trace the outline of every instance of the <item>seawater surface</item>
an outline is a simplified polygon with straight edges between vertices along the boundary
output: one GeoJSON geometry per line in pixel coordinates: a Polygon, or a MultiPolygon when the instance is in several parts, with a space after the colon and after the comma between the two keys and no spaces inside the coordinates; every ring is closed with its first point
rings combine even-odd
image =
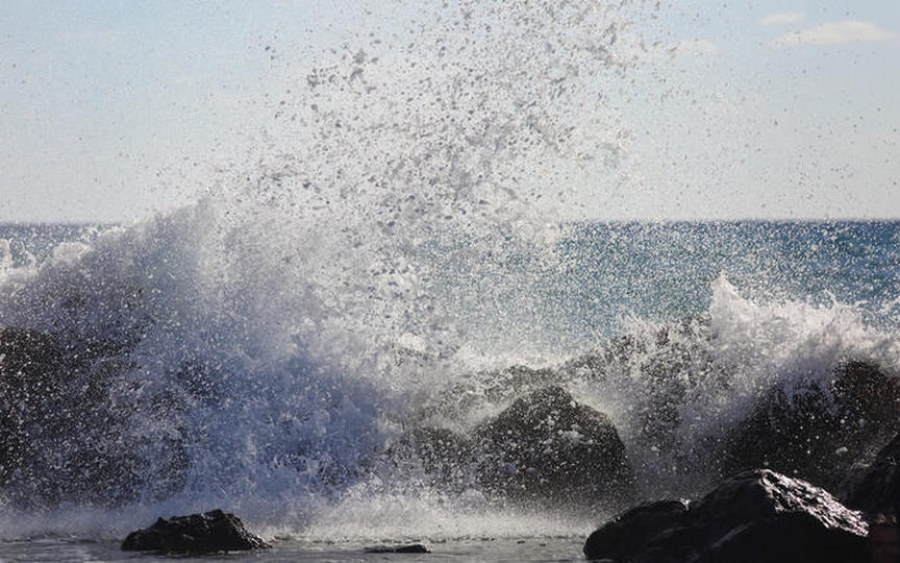
{"type": "Polygon", "coordinates": [[[277,542],[272,549],[253,553],[234,553],[196,557],[166,557],[120,551],[118,543],[88,541],[73,539],[54,539],[0,543],[0,557],[4,561],[19,563],[39,563],[53,561],[78,563],[88,561],[114,563],[122,561],[152,561],[261,562],[291,561],[331,563],[343,563],[451,561],[464,562],[555,562],[580,561],[584,559],[581,550],[583,538],[539,538],[530,537],[518,539],[495,538],[443,540],[428,545],[430,554],[404,554],[364,553],[367,545],[341,544],[287,540],[277,542]]]}
{"type": "Polygon", "coordinates": [[[754,397],[775,386],[790,391],[833,375],[836,367],[849,360],[872,362],[893,375],[898,369],[900,298],[900,222],[575,223],[553,226],[554,237],[522,239],[499,231],[490,236],[432,237],[406,253],[404,269],[380,265],[358,272],[304,261],[294,248],[263,244],[246,233],[223,232],[209,209],[201,206],[133,225],[96,227],[4,226],[0,324],[57,334],[72,346],[109,346],[78,378],[105,378],[106,402],[91,410],[58,412],[72,431],[67,436],[32,433],[32,447],[49,457],[22,462],[39,483],[6,473],[3,560],[129,560],[136,556],[116,551],[125,533],[167,516],[221,507],[239,514],[250,529],[276,541],[274,550],[225,559],[375,561],[402,557],[362,554],[365,545],[423,543],[433,551],[428,560],[577,560],[584,537],[612,514],[523,513],[473,486],[435,487],[419,467],[385,467],[378,457],[408,429],[425,423],[464,433],[534,386],[548,382],[512,380],[505,368],[517,364],[546,368],[550,381],[565,386],[576,399],[608,414],[619,430],[636,473],[640,499],[698,495],[715,483],[716,451],[693,448],[707,437],[721,435],[744,417],[754,397]],[[138,458],[132,467],[159,475],[174,442],[187,457],[187,473],[178,487],[161,490],[153,479],[122,480],[128,494],[72,485],[94,473],[82,460],[114,455],[138,458]],[[661,365],[683,383],[667,391],[666,404],[679,414],[673,443],[662,449],[645,435],[647,421],[670,416],[671,410],[654,414],[654,377],[661,365]],[[599,369],[579,361],[625,337],[629,343],[599,369]],[[60,496],[37,503],[49,486],[60,496]],[[96,420],[116,422],[108,431],[96,428],[96,420]]]}

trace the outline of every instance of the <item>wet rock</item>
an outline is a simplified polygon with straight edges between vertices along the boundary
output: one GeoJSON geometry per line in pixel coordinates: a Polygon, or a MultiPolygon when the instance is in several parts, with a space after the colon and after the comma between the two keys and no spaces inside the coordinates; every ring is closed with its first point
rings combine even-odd
{"type": "Polygon", "coordinates": [[[206,513],[183,516],[174,516],[169,519],[160,518],[151,527],[130,533],[122,544],[121,549],[127,551],[143,551],[170,554],[198,554],[261,549],[271,547],[257,536],[247,531],[239,518],[232,514],[217,509],[206,513]]]}
{"type": "MultiPolygon", "coordinates": [[[[660,549],[652,545],[652,540],[664,532],[674,534],[679,531],[678,522],[688,510],[688,502],[677,499],[645,503],[630,509],[591,534],[584,547],[584,553],[590,559],[631,560],[636,554],[648,561],[657,556],[662,557],[666,553],[660,553],[660,549]]],[[[670,555],[673,559],[678,560],[679,552],[676,548],[670,555]]]]}
{"type": "Polygon", "coordinates": [[[378,546],[368,547],[364,549],[364,552],[373,554],[386,553],[411,554],[426,554],[431,553],[426,547],[420,544],[409,544],[411,545],[389,546],[378,546]]]}
{"type": "Polygon", "coordinates": [[[634,478],[627,460],[624,446],[615,427],[605,415],[585,405],[577,403],[569,393],[555,385],[525,394],[496,416],[483,421],[468,435],[446,429],[424,426],[408,431],[388,452],[387,457],[395,467],[407,472],[419,471],[430,486],[458,493],[474,488],[485,493],[489,499],[540,509],[591,510],[595,509],[618,510],[631,501],[634,490],[634,478]]]}
{"type": "Polygon", "coordinates": [[[900,514],[900,433],[878,454],[872,465],[859,476],[846,497],[845,502],[848,506],[866,513],[871,519],[880,514],[900,514]]]}
{"type": "Polygon", "coordinates": [[[111,393],[129,394],[129,389],[122,387],[122,377],[131,366],[121,358],[98,356],[97,346],[90,344],[85,350],[57,335],[29,329],[0,328],[0,498],[18,507],[47,507],[69,502],[103,505],[117,505],[142,499],[154,500],[166,497],[182,487],[187,475],[188,459],[181,429],[173,421],[174,401],[157,401],[154,412],[148,412],[147,406],[114,399],[111,393]],[[158,434],[132,430],[133,421],[143,421],[153,417],[158,434]]]}
{"type": "Polygon", "coordinates": [[[475,448],[479,452],[478,479],[484,489],[496,495],[527,505],[573,508],[621,507],[631,500],[634,487],[634,478],[627,460],[624,446],[615,427],[605,415],[585,405],[577,403],[568,392],[557,386],[551,386],[521,397],[497,416],[481,424],[474,432],[475,448]]]}
{"type": "Polygon", "coordinates": [[[788,475],[797,476],[833,491],[843,493],[847,476],[853,473],[855,464],[871,462],[876,453],[900,431],[900,384],[876,366],[859,362],[851,362],[839,369],[827,387],[813,381],[804,388],[793,390],[790,396],[782,389],[773,389],[757,404],[750,416],[731,431],[726,441],[722,475],[730,475],[755,467],[765,467],[788,475]]]}
{"type": "Polygon", "coordinates": [[[618,561],[668,563],[760,562],[774,563],[804,561],[844,563],[866,560],[866,544],[867,526],[861,515],[845,507],[827,492],[808,483],[767,470],[757,470],[744,473],[726,481],[699,501],[688,504],[678,501],[651,503],[628,511],[594,532],[585,542],[584,553],[588,559],[610,559],[618,561]]]}
{"type": "Polygon", "coordinates": [[[398,443],[389,453],[395,463],[405,465],[408,472],[412,466],[418,464],[430,485],[439,489],[459,492],[471,486],[475,481],[476,456],[471,441],[464,436],[447,429],[426,426],[414,429],[402,436],[398,443]]]}

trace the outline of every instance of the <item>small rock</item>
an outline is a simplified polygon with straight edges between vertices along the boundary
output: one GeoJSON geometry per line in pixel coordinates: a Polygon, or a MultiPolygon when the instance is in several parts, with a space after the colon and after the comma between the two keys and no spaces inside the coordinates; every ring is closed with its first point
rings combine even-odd
{"type": "Polygon", "coordinates": [[[127,551],[149,551],[161,553],[183,553],[196,554],[251,550],[271,547],[257,536],[246,531],[240,519],[233,514],[217,509],[201,514],[193,514],[186,516],[174,516],[167,520],[160,517],[151,527],[130,533],[122,544],[121,549],[127,551]]]}
{"type": "Polygon", "coordinates": [[[381,553],[392,553],[415,554],[424,554],[431,553],[426,547],[420,544],[410,544],[412,545],[392,546],[380,546],[368,547],[364,549],[364,553],[370,553],[374,554],[381,553]]]}

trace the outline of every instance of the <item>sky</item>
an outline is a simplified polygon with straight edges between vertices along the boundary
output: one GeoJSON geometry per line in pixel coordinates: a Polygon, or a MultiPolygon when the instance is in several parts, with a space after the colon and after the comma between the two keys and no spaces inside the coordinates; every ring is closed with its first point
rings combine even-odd
{"type": "MultiPolygon", "coordinates": [[[[613,180],[585,174],[547,210],[567,218],[663,220],[668,219],[900,219],[900,11],[895,0],[839,1],[685,1],[638,3],[631,11],[629,66],[610,93],[623,153],[613,180]]],[[[387,4],[340,1],[57,1],[4,0],[0,12],[0,222],[116,222],[136,220],[192,202],[228,163],[233,163],[277,128],[272,118],[287,83],[286,74],[300,69],[280,61],[312,59],[322,52],[373,42],[371,29],[400,36],[418,12],[402,0],[387,4]]]]}

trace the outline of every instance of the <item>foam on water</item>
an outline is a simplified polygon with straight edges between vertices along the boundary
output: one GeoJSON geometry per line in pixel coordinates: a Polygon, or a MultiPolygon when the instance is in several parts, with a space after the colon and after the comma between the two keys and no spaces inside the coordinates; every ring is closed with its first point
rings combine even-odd
{"type": "MultiPolygon", "coordinates": [[[[0,301],[3,324],[57,333],[90,355],[92,347],[127,364],[123,377],[110,381],[110,410],[126,405],[140,415],[129,417],[114,440],[143,445],[140,454],[151,466],[159,453],[152,444],[185,439],[191,467],[185,484],[177,494],[160,496],[150,487],[135,507],[96,509],[71,504],[29,517],[18,512],[10,534],[84,532],[99,525],[105,534],[166,514],[224,506],[275,532],[338,538],[399,537],[410,526],[409,534],[433,537],[516,536],[585,528],[576,516],[523,514],[498,504],[476,488],[453,493],[432,490],[421,474],[380,470],[371,460],[427,411],[430,422],[462,430],[504,407],[527,389],[484,367],[496,361],[482,345],[458,346],[468,335],[461,327],[452,346],[428,340],[446,338],[447,330],[430,328],[441,319],[416,318],[399,331],[388,316],[403,308],[408,295],[386,283],[390,298],[361,278],[357,287],[333,276],[334,263],[311,269],[308,253],[266,245],[269,231],[225,230],[213,204],[207,203],[135,225],[92,234],[88,243],[61,244],[44,264],[7,270],[0,301]]],[[[695,448],[747,415],[755,399],[769,388],[804,389],[848,360],[868,361],[896,373],[900,351],[898,336],[865,323],[858,308],[835,301],[824,304],[803,299],[748,299],[722,275],[708,287],[709,304],[698,303],[695,317],[660,319],[625,317],[618,329],[594,341],[615,351],[585,369],[577,361],[592,351],[572,342],[570,356],[552,372],[582,401],[610,415],[625,442],[643,494],[649,497],[697,493],[716,479],[699,468],[712,467],[716,452],[695,448]],[[667,420],[669,410],[677,413],[676,440],[656,443],[647,425],[667,420]],[[671,375],[664,390],[658,388],[660,369],[671,375]]],[[[450,303],[431,293],[425,310],[411,305],[416,314],[454,310],[456,296],[449,291],[450,303]]],[[[99,446],[87,437],[66,442],[68,450],[54,455],[90,454],[99,446]]],[[[465,281],[476,289],[499,280],[518,280],[491,269],[465,281]]],[[[542,248],[532,240],[530,261],[553,254],[553,242],[542,248]]],[[[532,290],[527,284],[505,289],[513,302],[532,290]]],[[[33,447],[52,449],[55,444],[36,441],[33,447]]],[[[102,375],[102,361],[87,376],[102,375]]]]}

